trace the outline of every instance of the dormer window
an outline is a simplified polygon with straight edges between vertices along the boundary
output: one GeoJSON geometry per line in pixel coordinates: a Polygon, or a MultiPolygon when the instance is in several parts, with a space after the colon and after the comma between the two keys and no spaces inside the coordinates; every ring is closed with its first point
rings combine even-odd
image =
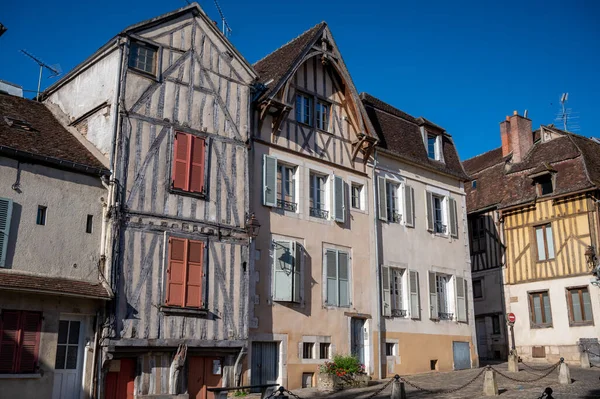
{"type": "Polygon", "coordinates": [[[552,194],[554,190],[553,183],[553,176],[550,174],[546,174],[536,178],[535,181],[537,188],[538,195],[541,196],[552,194]]]}
{"type": "Polygon", "coordinates": [[[429,159],[440,161],[442,160],[441,151],[441,135],[434,134],[428,133],[427,136],[427,154],[429,159]]]}
{"type": "Polygon", "coordinates": [[[472,188],[472,189],[476,189],[477,187],[477,180],[472,180],[471,184],[472,188]]]}

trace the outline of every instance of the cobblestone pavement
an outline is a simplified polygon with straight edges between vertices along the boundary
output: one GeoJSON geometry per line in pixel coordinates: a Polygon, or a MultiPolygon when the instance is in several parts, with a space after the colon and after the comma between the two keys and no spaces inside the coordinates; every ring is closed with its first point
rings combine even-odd
{"type": "MultiPolygon", "coordinates": [[[[501,399],[538,399],[546,387],[552,387],[554,399],[571,399],[575,398],[592,399],[600,399],[600,368],[583,369],[576,367],[570,367],[571,377],[573,382],[569,385],[559,385],[558,380],[558,369],[554,370],[547,376],[535,382],[515,382],[496,373],[496,379],[501,399]]],[[[406,380],[434,392],[423,392],[406,385],[407,399],[422,398],[462,399],[483,397],[483,374],[468,386],[454,393],[441,393],[440,391],[452,389],[463,385],[480,373],[482,369],[473,369],[443,373],[439,372],[407,376],[406,380]]],[[[300,389],[293,391],[300,399],[312,399],[316,398],[333,399],[368,399],[389,380],[373,381],[369,387],[365,388],[350,389],[335,393],[321,392],[314,388],[300,389]]],[[[549,371],[530,371],[521,364],[519,373],[511,373],[507,371],[507,363],[492,365],[497,370],[510,377],[521,380],[530,380],[537,379],[549,371]]],[[[374,397],[378,399],[389,398],[391,387],[374,397]]],[[[250,395],[245,398],[260,398],[256,395],[250,395]]]]}

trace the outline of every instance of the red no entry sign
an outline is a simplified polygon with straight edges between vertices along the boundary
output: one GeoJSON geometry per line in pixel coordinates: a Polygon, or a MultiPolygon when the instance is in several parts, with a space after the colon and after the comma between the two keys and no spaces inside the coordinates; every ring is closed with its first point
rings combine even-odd
{"type": "Polygon", "coordinates": [[[516,317],[514,313],[509,313],[508,316],[508,321],[511,323],[515,323],[516,319],[516,317]]]}

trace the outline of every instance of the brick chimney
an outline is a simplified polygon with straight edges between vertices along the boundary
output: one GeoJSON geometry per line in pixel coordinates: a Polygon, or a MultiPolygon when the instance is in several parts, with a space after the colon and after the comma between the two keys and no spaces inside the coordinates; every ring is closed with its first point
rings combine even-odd
{"type": "Polygon", "coordinates": [[[516,110],[512,116],[507,116],[505,121],[500,123],[500,129],[502,144],[502,152],[503,158],[512,152],[512,163],[517,163],[521,162],[533,145],[532,123],[530,119],[520,116],[516,110]]]}

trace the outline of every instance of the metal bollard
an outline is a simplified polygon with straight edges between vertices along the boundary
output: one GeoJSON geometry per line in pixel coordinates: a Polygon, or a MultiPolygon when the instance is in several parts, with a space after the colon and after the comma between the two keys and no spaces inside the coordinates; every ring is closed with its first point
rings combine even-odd
{"type": "Polygon", "coordinates": [[[564,362],[564,358],[560,357],[559,374],[559,383],[564,385],[571,384],[571,380],[570,371],[568,365],[564,362]]]}
{"type": "Polygon", "coordinates": [[[484,375],[483,394],[486,396],[496,396],[499,394],[494,370],[488,365],[486,372],[485,370],[484,375]]]}
{"type": "Polygon", "coordinates": [[[392,390],[391,394],[390,399],[406,399],[406,394],[405,389],[404,382],[400,381],[400,377],[399,375],[395,375],[394,377],[394,381],[392,383],[392,390]]]}

